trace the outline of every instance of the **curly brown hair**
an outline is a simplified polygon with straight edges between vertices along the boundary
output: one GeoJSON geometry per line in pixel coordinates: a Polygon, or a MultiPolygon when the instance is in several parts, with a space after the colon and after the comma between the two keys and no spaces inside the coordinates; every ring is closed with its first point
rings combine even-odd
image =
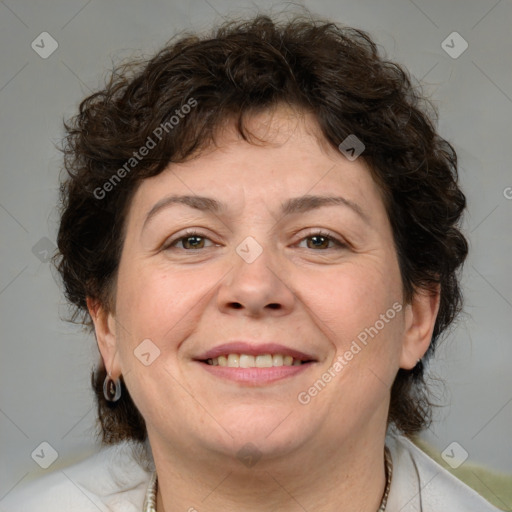
{"type": "MultiPolygon", "coordinates": [[[[392,229],[400,268],[405,300],[410,303],[415,291],[441,285],[440,306],[426,360],[432,355],[439,338],[460,311],[462,301],[458,274],[467,254],[467,242],[458,228],[466,199],[457,184],[457,156],[452,146],[435,132],[436,111],[402,67],[381,57],[375,44],[366,32],[304,15],[280,22],[260,14],[249,20],[227,22],[206,36],[180,35],[150,59],[133,61],[114,70],[104,88],[81,101],[78,114],[65,124],[66,132],[62,148],[67,176],[61,187],[61,217],[56,264],[65,285],[66,296],[75,308],[73,319],[92,327],[85,298],[94,298],[111,312],[115,303],[115,279],[123,243],[125,218],[133,195],[141,181],[162,172],[170,162],[182,162],[195,156],[214,141],[218,128],[233,120],[242,138],[252,141],[245,122],[247,116],[285,103],[314,116],[325,138],[335,149],[351,133],[365,143],[364,157],[382,193],[392,229]]],[[[428,426],[432,410],[422,361],[412,370],[399,370],[391,390],[389,422],[408,436],[428,426]]],[[[102,392],[106,371],[102,362],[92,373],[92,384],[96,394],[102,443],[109,444],[124,440],[147,441],[145,422],[125,387],[120,401],[107,403],[102,392]]]]}

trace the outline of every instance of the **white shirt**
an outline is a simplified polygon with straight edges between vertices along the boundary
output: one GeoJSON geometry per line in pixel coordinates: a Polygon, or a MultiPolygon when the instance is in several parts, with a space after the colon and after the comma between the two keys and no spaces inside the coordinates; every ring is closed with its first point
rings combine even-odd
{"type": "MultiPolygon", "coordinates": [[[[101,449],[97,454],[76,464],[44,476],[20,489],[12,491],[0,503],[0,512],[142,512],[144,499],[153,473],[142,467],[134,458],[129,442],[101,449]]],[[[457,479],[403,436],[388,436],[385,441],[390,450],[393,462],[393,474],[386,512],[493,512],[499,510],[487,502],[473,490],[457,479]]]]}

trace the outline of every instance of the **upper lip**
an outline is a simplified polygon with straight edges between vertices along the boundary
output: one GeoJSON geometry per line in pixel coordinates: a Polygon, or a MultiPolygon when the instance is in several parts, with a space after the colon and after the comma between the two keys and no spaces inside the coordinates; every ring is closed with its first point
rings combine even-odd
{"type": "Polygon", "coordinates": [[[294,359],[298,359],[304,361],[315,361],[316,359],[311,355],[295,349],[290,348],[280,344],[274,343],[252,343],[241,341],[236,341],[232,342],[226,343],[217,346],[199,355],[196,359],[201,361],[215,358],[222,355],[233,354],[244,354],[256,356],[267,354],[279,354],[292,356],[294,359]]]}

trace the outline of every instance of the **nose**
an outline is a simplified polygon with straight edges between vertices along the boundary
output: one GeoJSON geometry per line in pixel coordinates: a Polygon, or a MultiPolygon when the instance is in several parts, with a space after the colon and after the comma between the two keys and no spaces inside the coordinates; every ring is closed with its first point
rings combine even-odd
{"type": "Polygon", "coordinates": [[[257,259],[249,263],[235,253],[233,269],[227,275],[220,287],[218,294],[218,307],[224,313],[242,315],[253,317],[272,316],[280,316],[288,314],[292,311],[297,299],[287,283],[282,269],[277,263],[277,256],[268,249],[264,249],[257,259]]]}

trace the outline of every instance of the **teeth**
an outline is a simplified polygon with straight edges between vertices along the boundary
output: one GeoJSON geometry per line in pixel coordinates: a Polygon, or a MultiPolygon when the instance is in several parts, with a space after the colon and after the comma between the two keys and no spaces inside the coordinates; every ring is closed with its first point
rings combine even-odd
{"type": "Polygon", "coordinates": [[[240,366],[239,361],[240,363],[240,356],[237,354],[229,354],[227,360],[227,366],[230,367],[238,367],[240,366]]]}
{"type": "Polygon", "coordinates": [[[273,366],[283,366],[284,363],[283,362],[284,359],[282,355],[279,354],[273,355],[272,361],[273,359],[273,366]]]}
{"type": "Polygon", "coordinates": [[[275,354],[267,354],[255,356],[244,354],[227,354],[215,358],[211,358],[206,361],[208,365],[247,368],[251,368],[255,367],[260,368],[266,368],[284,366],[297,366],[303,364],[303,361],[296,359],[289,355],[275,354]]]}
{"type": "Polygon", "coordinates": [[[261,368],[265,368],[272,367],[273,365],[273,360],[272,355],[268,354],[264,354],[266,355],[260,355],[256,356],[255,361],[255,366],[261,368]]]}
{"type": "Polygon", "coordinates": [[[242,368],[248,368],[256,366],[255,363],[255,357],[251,355],[241,354],[240,355],[240,362],[239,366],[242,368]]]}

